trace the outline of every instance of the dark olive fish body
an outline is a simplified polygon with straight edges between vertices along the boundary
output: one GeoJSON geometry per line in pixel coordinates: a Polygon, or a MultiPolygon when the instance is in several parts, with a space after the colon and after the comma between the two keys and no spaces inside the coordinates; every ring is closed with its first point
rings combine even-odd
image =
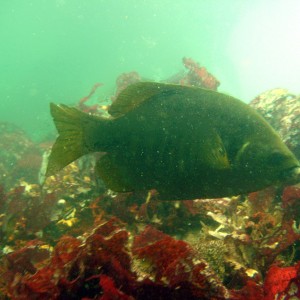
{"type": "Polygon", "coordinates": [[[270,185],[289,181],[297,181],[299,165],[297,160],[266,121],[245,103],[226,95],[203,89],[156,83],[137,83],[123,91],[109,111],[113,118],[107,119],[90,116],[69,107],[52,105],[52,114],[58,130],[60,134],[50,156],[47,175],[53,174],[75,159],[89,152],[100,151],[108,153],[98,162],[97,168],[101,177],[110,189],[117,191],[127,191],[156,189],[162,199],[169,200],[227,196],[254,191],[270,185]]]}

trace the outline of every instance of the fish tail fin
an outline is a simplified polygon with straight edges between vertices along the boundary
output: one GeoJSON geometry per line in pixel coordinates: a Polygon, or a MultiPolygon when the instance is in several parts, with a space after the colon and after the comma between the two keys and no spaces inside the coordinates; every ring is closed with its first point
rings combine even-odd
{"type": "Polygon", "coordinates": [[[96,128],[101,126],[101,122],[107,122],[107,120],[87,114],[75,108],[64,105],[57,105],[51,102],[50,107],[51,114],[59,135],[56,140],[52,148],[51,153],[48,159],[48,164],[45,176],[47,177],[53,175],[75,160],[84,155],[91,152],[95,151],[97,150],[92,148],[92,143],[88,141],[93,135],[96,128]]]}

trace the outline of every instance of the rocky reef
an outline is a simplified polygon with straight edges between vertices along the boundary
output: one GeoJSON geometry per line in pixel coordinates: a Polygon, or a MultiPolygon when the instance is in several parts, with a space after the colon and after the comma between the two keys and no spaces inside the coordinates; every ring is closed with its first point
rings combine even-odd
{"type": "MultiPolygon", "coordinates": [[[[48,143],[36,145],[19,129],[4,122],[1,126],[1,138],[0,167],[2,176],[0,194],[0,299],[102,299],[226,299],[247,300],[300,299],[300,229],[298,221],[300,217],[300,186],[290,186],[280,190],[271,187],[265,190],[237,197],[216,199],[199,199],[191,201],[159,201],[155,192],[118,194],[106,189],[94,172],[97,155],[86,156],[71,164],[58,174],[44,180],[43,173],[47,161],[48,143]]],[[[299,97],[290,94],[284,90],[272,90],[262,94],[252,101],[251,105],[264,115],[292,150],[300,157],[299,127],[299,97]]],[[[191,59],[184,58],[183,62],[186,69],[167,80],[176,83],[217,89],[219,82],[203,67],[191,59]]],[[[106,113],[106,108],[99,104],[89,105],[89,100],[102,84],[96,84],[89,94],[78,102],[78,107],[82,110],[101,115],[106,113]]],[[[137,72],[119,75],[113,100],[121,90],[131,83],[142,80],[137,72]]]]}

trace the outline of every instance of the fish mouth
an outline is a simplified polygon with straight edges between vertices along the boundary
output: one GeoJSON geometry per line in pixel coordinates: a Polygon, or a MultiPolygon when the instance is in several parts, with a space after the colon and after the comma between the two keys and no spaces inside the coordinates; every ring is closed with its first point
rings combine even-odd
{"type": "Polygon", "coordinates": [[[300,183],[300,166],[296,166],[284,171],[282,175],[283,179],[286,184],[294,185],[295,184],[300,183]]]}

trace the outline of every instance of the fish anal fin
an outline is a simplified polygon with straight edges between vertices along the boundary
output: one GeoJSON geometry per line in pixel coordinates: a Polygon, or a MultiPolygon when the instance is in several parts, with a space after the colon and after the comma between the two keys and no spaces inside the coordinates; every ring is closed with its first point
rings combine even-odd
{"type": "Polygon", "coordinates": [[[127,178],[124,170],[122,170],[122,169],[116,161],[114,155],[110,154],[106,154],[100,158],[96,165],[96,170],[101,179],[103,180],[107,188],[108,188],[116,192],[128,192],[133,191],[133,189],[130,184],[128,177],[127,178]]]}

